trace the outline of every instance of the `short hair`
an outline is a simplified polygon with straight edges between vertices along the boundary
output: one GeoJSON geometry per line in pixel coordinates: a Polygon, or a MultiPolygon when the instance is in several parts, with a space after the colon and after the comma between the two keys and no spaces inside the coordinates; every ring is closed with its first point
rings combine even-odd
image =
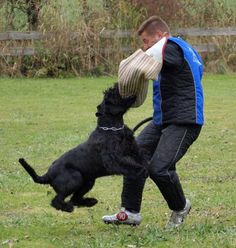
{"type": "Polygon", "coordinates": [[[152,16],[149,18],[141,24],[137,32],[139,36],[145,31],[146,32],[150,35],[152,35],[156,33],[157,31],[168,32],[166,33],[170,34],[170,30],[166,22],[161,18],[157,16],[152,16]]]}

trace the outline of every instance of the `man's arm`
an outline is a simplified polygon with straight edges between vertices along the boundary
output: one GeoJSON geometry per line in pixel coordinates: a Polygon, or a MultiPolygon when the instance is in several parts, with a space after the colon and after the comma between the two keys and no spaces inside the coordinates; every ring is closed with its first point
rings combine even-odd
{"type": "Polygon", "coordinates": [[[166,45],[166,47],[164,53],[164,57],[163,66],[171,67],[175,67],[176,69],[182,66],[184,61],[182,49],[175,43],[171,41],[168,41],[166,45]]]}

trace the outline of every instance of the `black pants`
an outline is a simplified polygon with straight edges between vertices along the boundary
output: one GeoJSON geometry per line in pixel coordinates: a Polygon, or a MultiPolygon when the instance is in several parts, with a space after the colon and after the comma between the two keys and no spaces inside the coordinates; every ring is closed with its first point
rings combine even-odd
{"type": "MultiPolygon", "coordinates": [[[[182,210],[186,204],[186,200],[176,171],[176,162],[181,159],[191,145],[197,138],[201,130],[201,126],[197,125],[179,125],[157,126],[152,122],[144,128],[144,129],[137,138],[137,141],[140,147],[144,152],[146,158],[149,162],[149,169],[150,177],[155,183],[165,199],[170,209],[177,211],[182,210]]],[[[132,179],[126,176],[125,175],[123,182],[123,189],[121,197],[122,201],[122,206],[131,211],[139,212],[141,207],[142,195],[145,182],[145,179],[132,179]]]]}

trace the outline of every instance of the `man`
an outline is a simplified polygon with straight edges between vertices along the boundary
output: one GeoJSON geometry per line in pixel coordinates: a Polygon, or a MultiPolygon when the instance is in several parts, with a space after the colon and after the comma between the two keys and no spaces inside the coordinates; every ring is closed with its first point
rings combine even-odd
{"type": "MultiPolygon", "coordinates": [[[[201,82],[203,71],[203,66],[201,58],[195,50],[187,43],[180,38],[171,37],[170,31],[168,25],[159,17],[153,16],[146,20],[139,28],[138,33],[142,40],[144,50],[147,50],[164,37],[168,38],[164,51],[163,58],[163,65],[158,77],[153,83],[153,121],[147,125],[137,138],[137,141],[140,147],[144,152],[146,157],[149,162],[149,171],[150,177],[156,184],[172,212],[166,227],[177,227],[181,225],[191,208],[191,203],[185,196],[176,171],[176,164],[184,155],[190,146],[198,137],[204,122],[203,109],[203,92],[201,82]]],[[[118,214],[104,216],[102,220],[106,223],[139,225],[141,221],[141,217],[140,212],[142,196],[145,180],[135,180],[124,176],[122,196],[122,209],[118,214]]]]}

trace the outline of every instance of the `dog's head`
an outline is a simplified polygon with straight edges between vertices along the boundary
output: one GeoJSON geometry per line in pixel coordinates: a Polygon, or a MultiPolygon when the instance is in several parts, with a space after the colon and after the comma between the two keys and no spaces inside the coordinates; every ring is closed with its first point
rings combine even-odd
{"type": "Polygon", "coordinates": [[[97,117],[103,115],[121,116],[130,108],[135,101],[136,100],[136,96],[131,96],[124,98],[121,97],[119,93],[118,85],[117,82],[114,86],[108,89],[104,92],[104,98],[101,104],[97,106],[97,111],[96,115],[97,117]]]}

